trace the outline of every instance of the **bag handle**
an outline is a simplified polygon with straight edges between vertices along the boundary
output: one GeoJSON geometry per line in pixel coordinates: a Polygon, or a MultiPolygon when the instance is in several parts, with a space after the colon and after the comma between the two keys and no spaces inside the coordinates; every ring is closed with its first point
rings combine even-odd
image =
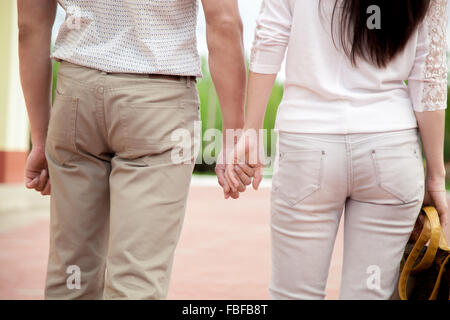
{"type": "Polygon", "coordinates": [[[442,230],[439,246],[440,249],[445,251],[450,252],[450,246],[448,244],[444,233],[443,230],[442,230]]]}
{"type": "MultiPolygon", "coordinates": [[[[411,273],[415,274],[422,271],[427,269],[431,266],[433,262],[441,241],[440,240],[442,236],[442,230],[438,213],[434,207],[430,206],[422,207],[422,211],[425,213],[425,217],[429,222],[427,228],[427,233],[429,242],[428,247],[422,259],[416,266],[412,268],[411,273]]],[[[419,256],[421,249],[426,245],[426,241],[417,253],[419,256]]],[[[412,261],[416,262],[417,257],[412,261]]]]}
{"type": "MultiPolygon", "coordinates": [[[[440,224],[439,216],[435,208],[431,206],[426,206],[420,210],[425,213],[424,225],[419,237],[408,257],[402,269],[400,276],[398,285],[399,295],[402,300],[407,300],[407,294],[406,292],[407,282],[411,274],[417,273],[430,267],[433,262],[437,251],[440,245],[447,247],[445,237],[442,231],[440,224]],[[429,241],[428,247],[421,261],[414,267],[414,265],[420,254],[420,253],[427,243],[429,241]]],[[[430,299],[434,296],[436,296],[443,270],[440,270],[440,274],[434,288],[430,299]]]]}

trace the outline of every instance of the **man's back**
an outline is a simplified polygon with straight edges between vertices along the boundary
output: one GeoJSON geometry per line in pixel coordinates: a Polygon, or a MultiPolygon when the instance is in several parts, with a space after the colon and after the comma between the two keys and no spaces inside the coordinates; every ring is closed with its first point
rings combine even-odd
{"type": "MultiPolygon", "coordinates": [[[[50,246],[45,295],[46,299],[164,299],[167,295],[174,252],[180,233],[185,211],[190,179],[195,162],[196,125],[200,119],[200,102],[195,77],[200,75],[200,61],[196,47],[196,30],[197,0],[59,0],[68,14],[56,41],[53,57],[62,61],[58,70],[58,80],[55,84],[55,99],[51,108],[52,65],[50,58],[50,41],[57,0],[18,0],[20,68],[24,94],[30,117],[33,147],[25,169],[27,187],[51,196],[50,246]],[[172,137],[175,132],[183,132],[183,147],[172,137]]],[[[242,128],[246,77],[241,23],[237,0],[202,0],[207,27],[210,71],[224,114],[222,122],[224,129],[242,128]]],[[[217,168],[223,185],[225,165],[217,168]]],[[[238,194],[224,190],[224,194],[237,198],[238,194]]]]}
{"type": "Polygon", "coordinates": [[[52,57],[107,72],[145,73],[201,76],[201,62],[197,51],[196,36],[196,23],[198,8],[197,0],[101,0],[97,1],[81,0],[58,0],[66,12],[66,19],[59,32],[52,57]]]}

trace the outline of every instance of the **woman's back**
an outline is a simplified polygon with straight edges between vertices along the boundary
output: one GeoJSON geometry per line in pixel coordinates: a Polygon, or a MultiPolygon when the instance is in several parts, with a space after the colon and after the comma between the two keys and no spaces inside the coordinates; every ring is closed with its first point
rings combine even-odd
{"type": "MultiPolygon", "coordinates": [[[[285,131],[319,133],[343,133],[376,132],[404,129],[417,127],[414,111],[441,109],[446,107],[446,78],[447,74],[445,34],[446,24],[446,0],[431,0],[430,7],[424,20],[414,31],[403,49],[382,69],[367,59],[358,58],[355,65],[342,48],[339,40],[341,27],[331,28],[335,0],[314,1],[306,0],[265,0],[260,15],[251,60],[250,70],[259,73],[278,73],[287,46],[285,95],[279,109],[277,120],[277,128],[285,131]],[[409,80],[409,87],[403,82],[409,80]]],[[[380,12],[380,22],[383,29],[383,12],[380,12]]],[[[370,19],[374,13],[368,13],[364,19],[370,19]]],[[[342,23],[334,17],[334,23],[342,23]]]]}

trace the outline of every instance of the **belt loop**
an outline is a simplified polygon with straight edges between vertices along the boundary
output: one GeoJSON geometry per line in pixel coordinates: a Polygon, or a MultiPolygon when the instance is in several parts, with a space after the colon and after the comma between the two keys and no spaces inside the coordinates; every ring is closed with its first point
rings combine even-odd
{"type": "Polygon", "coordinates": [[[191,86],[190,76],[185,76],[186,80],[187,87],[190,88],[191,86]]]}

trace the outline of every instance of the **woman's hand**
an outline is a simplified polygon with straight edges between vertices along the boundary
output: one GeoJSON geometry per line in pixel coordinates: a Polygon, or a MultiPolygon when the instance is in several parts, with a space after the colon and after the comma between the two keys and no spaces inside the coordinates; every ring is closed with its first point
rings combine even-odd
{"type": "MultiPolygon", "coordinates": [[[[252,185],[255,190],[257,190],[262,179],[264,164],[264,149],[262,137],[255,129],[247,129],[240,138],[234,149],[228,153],[227,157],[231,162],[227,163],[225,173],[225,177],[232,191],[236,191],[239,188],[241,181],[247,177],[253,177],[252,185]]],[[[250,180],[243,180],[247,183],[250,184],[250,180]]]]}
{"type": "Polygon", "coordinates": [[[445,176],[440,176],[438,177],[427,177],[425,184],[425,193],[423,206],[430,205],[435,207],[440,217],[440,221],[443,228],[448,224],[448,210],[447,195],[445,185],[445,176]]]}
{"type": "MultiPolygon", "coordinates": [[[[447,225],[448,221],[448,206],[446,197],[445,184],[445,176],[441,177],[431,177],[426,180],[425,193],[423,204],[423,206],[431,205],[435,207],[440,217],[440,222],[443,228],[447,225]]],[[[417,219],[414,227],[413,231],[409,240],[413,242],[417,241],[423,228],[424,224],[424,215],[420,214],[417,219]]]]}

